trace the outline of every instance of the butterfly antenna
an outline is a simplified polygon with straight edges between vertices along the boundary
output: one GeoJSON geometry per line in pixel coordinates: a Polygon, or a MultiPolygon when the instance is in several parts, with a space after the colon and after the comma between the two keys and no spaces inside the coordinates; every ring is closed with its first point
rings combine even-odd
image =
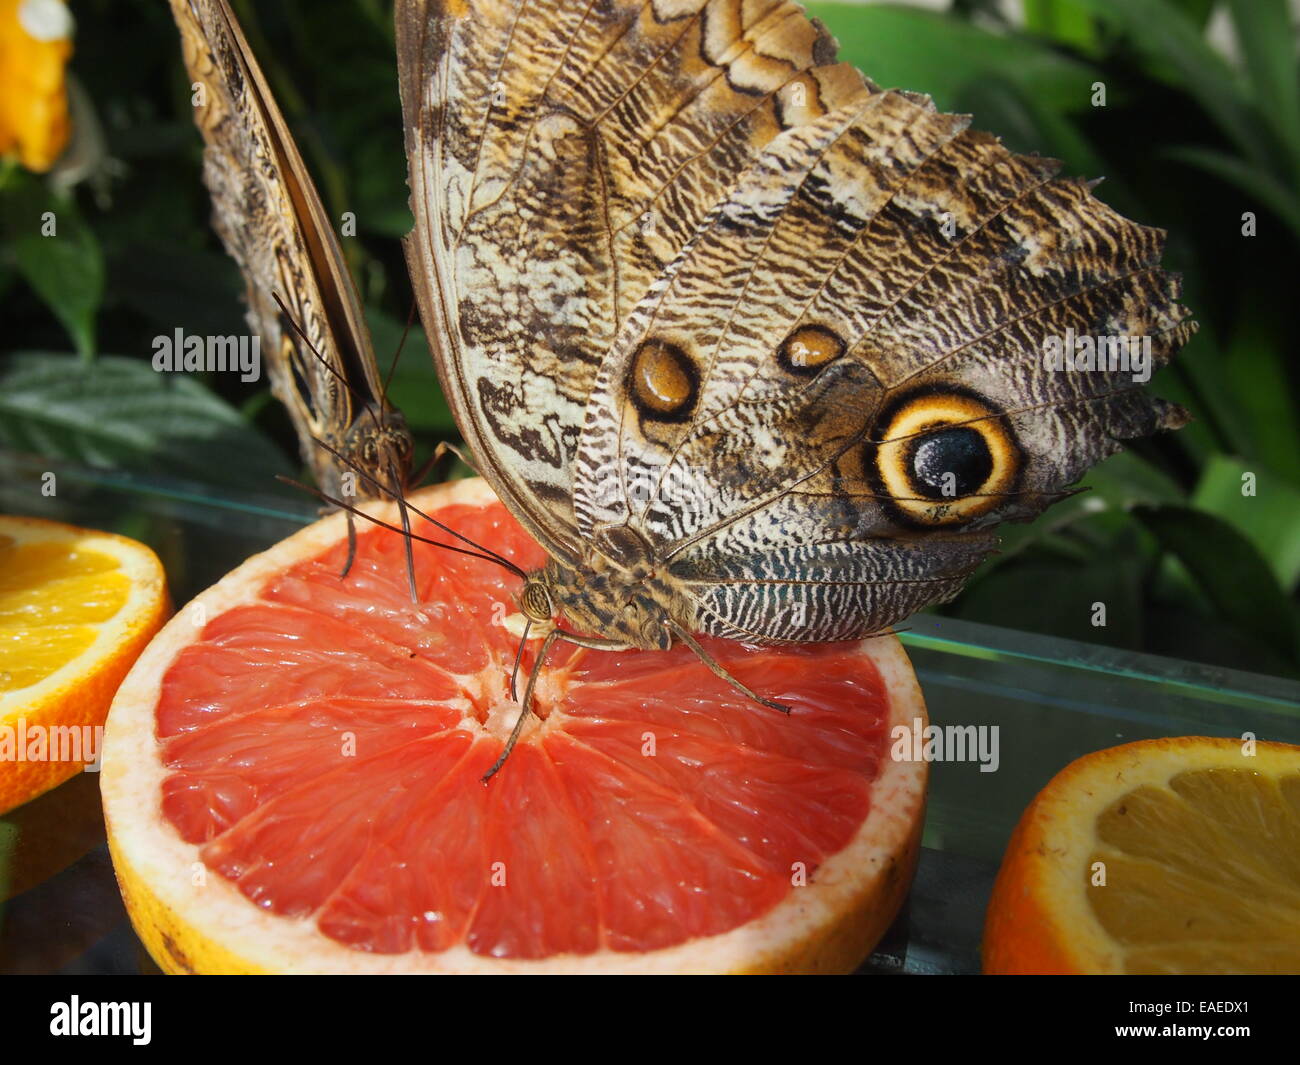
{"type": "MultiPolygon", "coordinates": [[[[373,525],[401,535],[409,535],[410,539],[496,564],[522,579],[527,580],[527,574],[519,566],[492,553],[485,553],[486,548],[476,551],[437,541],[413,532],[407,533],[399,526],[393,525],[367,513],[363,510],[316,488],[283,475],[276,475],[276,479],[283,483],[306,492],[373,525]]],[[[422,515],[433,524],[459,538],[465,539],[434,520],[422,515]]],[[[417,508],[411,507],[417,513],[422,513],[417,508]]]]}
{"type": "Polygon", "coordinates": [[[379,418],[372,404],[359,394],[351,382],[334,367],[317,349],[278,294],[272,291],[272,297],[294,331],[306,345],[324,369],[340,383],[351,395],[361,408],[368,412],[375,424],[376,429],[382,428],[379,418]]]}
{"type": "Polygon", "coordinates": [[[387,408],[387,398],[390,386],[415,317],[416,305],[412,302],[408,311],[408,315],[402,335],[389,367],[388,371],[383,380],[380,398],[382,404],[387,408]]]}
{"type": "MultiPolygon", "coordinates": [[[[395,498],[402,508],[403,513],[410,511],[456,539],[482,553],[479,557],[488,557],[522,578],[527,579],[527,574],[522,569],[505,557],[461,534],[416,507],[399,494],[395,498]]],[[[316,443],[336,457],[374,489],[381,493],[392,494],[372,477],[353,463],[323,440],[315,439],[316,443]]],[[[308,489],[322,498],[329,499],[315,489],[308,489]]],[[[359,514],[374,523],[378,521],[363,513],[359,514]]],[[[412,533],[411,537],[417,540],[423,539],[412,533]]],[[[446,547],[434,541],[425,541],[446,547]]],[[[345,505],[344,509],[356,510],[345,505]]]]}

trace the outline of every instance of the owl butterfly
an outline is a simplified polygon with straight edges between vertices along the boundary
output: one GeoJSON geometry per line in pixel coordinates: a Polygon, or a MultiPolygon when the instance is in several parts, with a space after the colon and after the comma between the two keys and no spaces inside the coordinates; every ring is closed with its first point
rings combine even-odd
{"type": "Polygon", "coordinates": [[[1158,268],[1164,233],[1127,221],[1092,196],[1087,182],[1055,179],[1056,162],[1012,154],[961,116],[937,112],[927,96],[880,89],[834,56],[834,41],[796,5],[778,0],[399,0],[395,17],[414,227],[407,256],[444,388],[485,477],[551,557],[523,588],[523,613],[542,627],[558,617],[586,638],[553,628],[548,635],[599,647],[663,648],[701,632],[758,644],[859,639],[950,596],[994,545],[995,523],[1032,518],[1124,440],[1183,424],[1184,412],[1145,393],[1123,369],[1068,372],[1046,366],[1045,345],[1085,336],[1149,338],[1154,366],[1163,365],[1193,331],[1173,279],[1158,268]]]}
{"type": "MultiPolygon", "coordinates": [[[[411,476],[413,442],[402,415],[387,403],[358,296],[324,207],[261,71],[226,0],[170,0],[192,86],[196,122],[205,140],[204,176],[214,204],[214,224],[226,248],[239,265],[247,287],[248,321],[262,341],[273,391],[289,410],[306,461],[324,497],[342,502],[339,496],[401,496],[411,476]]],[[[349,517],[349,568],[356,537],[349,517]]],[[[409,567],[414,597],[414,566],[409,567]]]]}

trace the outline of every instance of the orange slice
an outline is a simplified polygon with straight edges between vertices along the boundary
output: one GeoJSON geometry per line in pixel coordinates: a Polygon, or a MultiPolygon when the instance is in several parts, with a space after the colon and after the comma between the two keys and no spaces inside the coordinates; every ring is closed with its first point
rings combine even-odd
{"type": "MultiPolygon", "coordinates": [[[[538,685],[538,715],[499,774],[482,783],[516,717],[507,682],[516,651],[519,580],[487,562],[416,544],[419,607],[409,600],[401,536],[363,525],[352,570],[340,579],[346,548],[345,516],[334,514],[245,563],[183,610],[151,644],[121,688],[110,715],[102,783],[112,854],[128,909],[151,955],[169,972],[643,972],[846,971],[858,966],[898,911],[916,860],[926,765],[890,760],[891,730],[926,717],[913,672],[896,640],[774,650],[710,640],[707,645],[737,677],[794,708],[788,716],[749,701],[712,675],[689,651],[608,653],[559,644],[538,685]]],[[[418,492],[415,503],[465,535],[531,569],[545,557],[481,481],[463,481],[418,492]]],[[[372,503],[372,512],[394,522],[395,507],[372,503]]],[[[447,540],[424,523],[417,532],[447,540]]]]}
{"type": "Polygon", "coordinates": [[[1183,737],[1136,742],[1086,755],[1063,770],[1034,799],[1012,836],[989,906],[983,946],[984,970],[990,973],[1300,973],[1300,746],[1230,739],[1183,737]]]}
{"type": "Polygon", "coordinates": [[[164,572],[150,548],[126,538],[39,519],[0,516],[0,813],[21,804],[72,776],[97,758],[102,726],[115,690],[142,649],[161,626],[168,611],[164,572]]]}

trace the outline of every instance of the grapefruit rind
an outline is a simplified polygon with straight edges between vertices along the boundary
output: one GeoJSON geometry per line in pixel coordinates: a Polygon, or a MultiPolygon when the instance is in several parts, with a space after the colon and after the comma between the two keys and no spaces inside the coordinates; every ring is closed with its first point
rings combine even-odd
{"type": "MultiPolygon", "coordinates": [[[[36,683],[12,692],[0,692],[0,727],[16,728],[21,718],[29,736],[37,726],[46,731],[62,727],[95,727],[103,725],[117,688],[139,654],[161,627],[170,610],[164,570],[156,555],[146,545],[118,535],[36,518],[0,516],[0,536],[19,544],[56,542],[74,544],[78,550],[106,555],[115,559],[129,586],[126,600],[112,618],[99,624],[95,639],[80,653],[36,683]]],[[[0,814],[35,798],[82,771],[87,762],[75,761],[17,759],[0,761],[0,814]]]]}
{"type": "MultiPolygon", "coordinates": [[[[183,841],[161,812],[160,797],[166,773],[155,732],[155,711],[168,667],[201,630],[199,622],[254,600],[266,582],[301,560],[322,553],[346,536],[346,514],[333,514],[250,559],[180,611],[145,650],[119,690],[109,716],[101,781],[110,848],[121,891],[137,932],[159,966],[169,973],[705,973],[849,972],[859,965],[896,916],[910,884],[919,850],[927,772],[926,763],[884,759],[871,789],[869,814],[850,843],[821,864],[810,879],[763,916],[727,932],[644,953],[610,951],[533,960],[488,958],[460,944],[439,953],[375,954],[352,949],[320,933],[312,918],[285,918],[261,911],[224,878],[206,869],[197,846],[183,841]]],[[[895,636],[864,640],[861,652],[872,660],[891,699],[888,729],[926,719],[924,703],[910,663],[895,636]]],[[[469,479],[420,490],[410,500],[425,512],[455,504],[489,506],[496,498],[483,480],[469,479]]],[[[395,504],[369,503],[366,512],[392,523],[398,519],[395,504]]]]}
{"type": "Polygon", "coordinates": [[[998,975],[1124,974],[1125,952],[1098,921],[1084,887],[1088,863],[1101,846],[1096,833],[1097,819],[1121,797],[1141,787],[1167,788],[1172,777],[1193,769],[1242,768],[1273,776],[1300,771],[1300,747],[1256,741],[1253,755],[1244,754],[1241,739],[1216,737],[1168,737],[1129,743],[1080,757],[1056,775],[1027,808],[1012,835],[990,899],[983,939],[983,972],[998,975]]]}

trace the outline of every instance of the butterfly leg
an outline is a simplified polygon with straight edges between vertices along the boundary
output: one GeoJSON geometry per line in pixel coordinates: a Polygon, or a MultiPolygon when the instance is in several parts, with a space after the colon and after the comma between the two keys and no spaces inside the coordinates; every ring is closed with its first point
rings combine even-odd
{"type": "Polygon", "coordinates": [[[355,559],[357,543],[357,536],[353,514],[349,510],[347,517],[348,549],[345,564],[340,574],[340,579],[345,579],[348,575],[355,559]]]}
{"type": "MultiPolygon", "coordinates": [[[[412,604],[419,606],[419,598],[416,582],[410,517],[408,507],[396,469],[389,465],[390,484],[394,485],[395,498],[399,505],[400,517],[403,530],[409,593],[412,604]]],[[[349,523],[351,523],[351,514],[349,514],[349,523]]]]}
{"type": "Polygon", "coordinates": [[[675,622],[669,619],[666,623],[670,629],[702,662],[710,671],[750,699],[764,706],[788,714],[792,711],[790,706],[761,697],[718,663],[690,633],[675,622]]]}
{"type": "Polygon", "coordinates": [[[441,460],[443,456],[449,453],[457,458],[477,476],[481,475],[476,466],[469,460],[461,449],[445,441],[440,441],[436,446],[428,464],[429,467],[441,460]]]}

